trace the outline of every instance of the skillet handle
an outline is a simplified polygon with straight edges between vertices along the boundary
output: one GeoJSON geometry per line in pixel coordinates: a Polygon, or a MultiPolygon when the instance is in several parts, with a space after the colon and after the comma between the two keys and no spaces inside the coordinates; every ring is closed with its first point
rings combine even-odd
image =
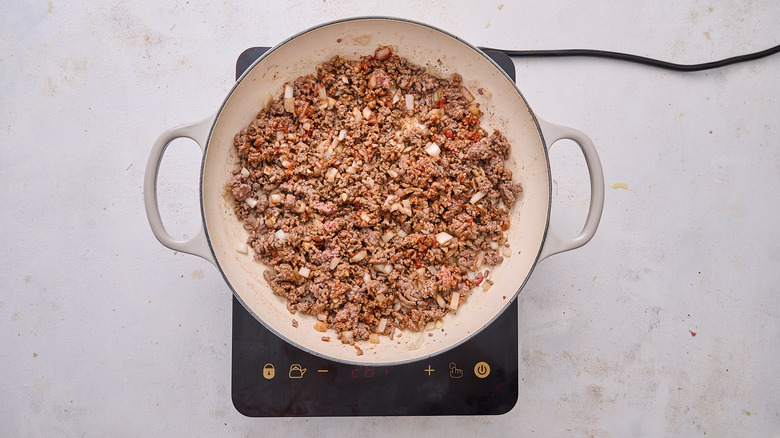
{"type": "Polygon", "coordinates": [[[604,178],[601,163],[593,143],[586,135],[575,129],[555,124],[539,119],[539,123],[544,137],[550,147],[556,142],[563,139],[569,139],[577,143],[583,154],[588,168],[591,188],[589,209],[583,229],[576,238],[562,238],[551,229],[548,229],[544,245],[539,257],[539,261],[553,255],[581,247],[591,240],[597,230],[602,214],[604,203],[604,178]]]}
{"type": "Polygon", "coordinates": [[[200,121],[166,130],[158,138],[154,144],[148,160],[144,178],[144,200],[147,217],[152,231],[157,239],[165,246],[173,250],[198,256],[216,265],[216,263],[209,246],[202,222],[199,230],[191,238],[184,240],[177,240],[170,236],[163,226],[157,199],[157,180],[159,168],[162,158],[169,144],[177,138],[189,138],[195,141],[203,151],[207,142],[210,128],[215,116],[211,116],[200,121]]]}

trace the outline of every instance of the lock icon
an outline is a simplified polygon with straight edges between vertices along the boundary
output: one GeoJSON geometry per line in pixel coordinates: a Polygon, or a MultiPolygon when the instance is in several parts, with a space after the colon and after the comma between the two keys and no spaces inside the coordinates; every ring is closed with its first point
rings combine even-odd
{"type": "Polygon", "coordinates": [[[301,379],[306,371],[307,370],[306,368],[302,368],[301,365],[296,363],[297,364],[292,364],[289,371],[288,376],[291,379],[301,379]]]}
{"type": "Polygon", "coordinates": [[[269,380],[274,378],[275,376],[275,368],[272,363],[268,363],[264,365],[262,373],[264,378],[269,380]]]}

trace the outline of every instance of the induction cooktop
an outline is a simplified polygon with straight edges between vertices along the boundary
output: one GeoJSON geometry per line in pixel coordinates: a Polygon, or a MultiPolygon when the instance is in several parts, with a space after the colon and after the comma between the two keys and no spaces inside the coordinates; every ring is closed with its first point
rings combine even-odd
{"type": "MultiPolygon", "coordinates": [[[[503,414],[512,409],[518,398],[518,313],[516,304],[510,305],[494,322],[468,341],[436,356],[415,362],[391,366],[358,366],[336,362],[305,352],[282,339],[267,329],[234,298],[233,303],[232,352],[232,398],[235,408],[244,415],[252,417],[363,416],[491,415],[503,414]]],[[[236,62],[236,79],[267,51],[268,47],[252,47],[243,52],[236,62]]],[[[503,53],[486,49],[487,54],[514,80],[515,70],[512,60],[503,53]]]]}

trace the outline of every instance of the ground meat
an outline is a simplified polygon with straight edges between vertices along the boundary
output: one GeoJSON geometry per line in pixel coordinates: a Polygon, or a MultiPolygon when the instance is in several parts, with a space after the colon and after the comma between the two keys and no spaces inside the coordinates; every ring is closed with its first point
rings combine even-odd
{"type": "Polygon", "coordinates": [[[269,266],[262,274],[274,293],[286,297],[288,311],[316,315],[321,324],[334,329],[342,342],[353,344],[379,334],[400,336],[400,329],[423,330],[452,310],[487,276],[478,270],[503,262],[497,248],[505,245],[509,219],[508,212],[522,192],[522,184],[512,181],[512,173],[503,167],[511,146],[500,130],[490,134],[480,127],[480,108],[457,74],[442,79],[381,47],[381,55],[353,60],[336,57],[318,66],[316,73],[294,79],[293,107],[285,106],[282,93],[233,139],[239,162],[227,187],[235,202],[235,215],[244,223],[255,258],[269,266]],[[415,105],[411,111],[406,108],[407,95],[415,105]]]}
{"type": "Polygon", "coordinates": [[[510,205],[513,204],[518,194],[518,193],[522,192],[522,185],[510,181],[499,183],[499,190],[504,201],[505,202],[510,205]]]}
{"type": "Polygon", "coordinates": [[[232,189],[232,193],[234,197],[237,201],[244,201],[247,197],[251,190],[251,186],[247,184],[239,184],[232,189]]]}

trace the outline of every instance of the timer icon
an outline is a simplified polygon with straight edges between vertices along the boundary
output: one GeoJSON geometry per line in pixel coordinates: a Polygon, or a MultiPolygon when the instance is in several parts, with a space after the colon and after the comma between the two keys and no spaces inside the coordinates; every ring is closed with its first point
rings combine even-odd
{"type": "Polygon", "coordinates": [[[490,366],[485,362],[479,362],[474,366],[474,371],[475,375],[479,378],[483,378],[487,377],[490,373],[490,366]]]}

